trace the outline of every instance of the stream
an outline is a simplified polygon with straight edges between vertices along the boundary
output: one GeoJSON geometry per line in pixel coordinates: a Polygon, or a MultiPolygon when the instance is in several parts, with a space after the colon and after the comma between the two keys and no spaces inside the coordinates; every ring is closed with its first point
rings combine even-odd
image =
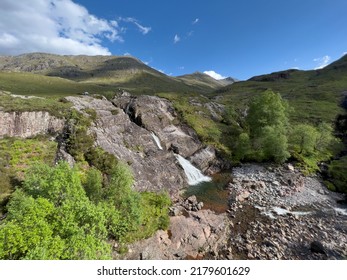
{"type": "Polygon", "coordinates": [[[230,172],[224,172],[222,173],[216,174],[211,177],[213,179],[210,181],[204,182],[194,185],[188,187],[185,193],[185,197],[188,197],[194,195],[197,197],[198,201],[203,201],[204,205],[203,209],[209,209],[213,211],[218,214],[221,213],[225,213],[229,208],[229,191],[226,187],[231,177],[230,172]]]}

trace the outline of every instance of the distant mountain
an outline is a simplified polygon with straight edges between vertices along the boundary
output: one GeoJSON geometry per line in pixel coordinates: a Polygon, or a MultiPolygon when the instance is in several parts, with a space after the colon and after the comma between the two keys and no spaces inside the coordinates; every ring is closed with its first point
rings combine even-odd
{"type": "Polygon", "coordinates": [[[99,86],[114,87],[124,88],[133,91],[142,93],[161,92],[187,92],[208,93],[224,86],[230,81],[218,81],[202,73],[196,73],[179,77],[170,77],[148,66],[136,58],[129,56],[89,56],[81,55],[77,56],[65,55],[64,56],[44,53],[31,53],[17,56],[6,56],[0,57],[0,71],[5,72],[32,73],[47,76],[58,77],[76,82],[92,84],[99,86]]]}
{"type": "Polygon", "coordinates": [[[228,85],[232,84],[236,82],[237,82],[241,81],[235,78],[229,77],[226,78],[219,81],[223,82],[225,85],[225,86],[228,85]]]}
{"type": "Polygon", "coordinates": [[[235,82],[237,80],[230,77],[221,80],[217,80],[208,75],[204,73],[199,72],[195,72],[193,73],[180,76],[176,77],[181,80],[187,84],[194,86],[198,86],[199,85],[205,87],[209,87],[212,89],[217,89],[221,87],[229,85],[235,82]]]}

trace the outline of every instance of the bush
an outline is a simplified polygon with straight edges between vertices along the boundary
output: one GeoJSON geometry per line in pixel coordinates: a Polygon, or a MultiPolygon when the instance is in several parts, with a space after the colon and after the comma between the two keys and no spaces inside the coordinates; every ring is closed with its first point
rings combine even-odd
{"type": "Polygon", "coordinates": [[[67,163],[59,163],[55,168],[44,165],[38,165],[29,172],[24,182],[23,190],[17,189],[9,203],[8,210],[8,216],[0,226],[0,258],[5,259],[101,259],[110,258],[111,249],[107,242],[107,219],[102,207],[97,206],[89,201],[83,189],[76,169],[70,169],[67,163]]]}
{"type": "Polygon", "coordinates": [[[332,161],[329,166],[328,172],[330,177],[331,177],[331,181],[334,185],[336,187],[337,191],[347,193],[347,156],[345,156],[337,160],[332,161]]]}

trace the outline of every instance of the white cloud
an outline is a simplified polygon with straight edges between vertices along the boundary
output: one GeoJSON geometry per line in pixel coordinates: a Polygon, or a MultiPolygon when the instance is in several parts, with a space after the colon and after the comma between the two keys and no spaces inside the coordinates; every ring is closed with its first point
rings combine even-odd
{"type": "Polygon", "coordinates": [[[198,23],[199,22],[199,18],[196,18],[192,23],[193,25],[198,23]]]}
{"type": "Polygon", "coordinates": [[[151,27],[147,27],[143,26],[136,22],[133,23],[138,27],[140,32],[145,35],[149,32],[151,31],[151,27]]]}
{"type": "Polygon", "coordinates": [[[181,39],[177,34],[174,36],[174,42],[175,44],[179,42],[181,39]]]}
{"type": "Polygon", "coordinates": [[[13,55],[28,52],[46,52],[63,54],[109,55],[110,51],[106,47],[102,46],[102,40],[106,39],[112,42],[117,41],[122,43],[123,39],[120,35],[120,29],[117,22],[99,18],[89,13],[85,7],[75,3],[71,0],[52,0],[48,1],[40,0],[23,1],[1,0],[0,5],[0,54],[9,54],[13,55]]]}
{"type": "Polygon", "coordinates": [[[347,52],[343,52],[342,56],[343,54],[343,56],[347,54],[347,52]]]}
{"type": "Polygon", "coordinates": [[[146,27],[140,24],[138,20],[134,18],[130,17],[124,18],[120,17],[119,20],[122,21],[130,23],[133,23],[143,35],[145,35],[151,31],[151,27],[146,27]]]}
{"type": "Polygon", "coordinates": [[[219,80],[227,78],[228,77],[223,76],[220,74],[219,74],[212,70],[208,71],[206,71],[202,72],[208,75],[217,80],[219,80]]]}
{"type": "Polygon", "coordinates": [[[331,59],[331,57],[327,55],[324,56],[320,58],[315,58],[313,61],[317,63],[317,65],[314,69],[316,70],[321,69],[327,66],[329,63],[331,59]]]}

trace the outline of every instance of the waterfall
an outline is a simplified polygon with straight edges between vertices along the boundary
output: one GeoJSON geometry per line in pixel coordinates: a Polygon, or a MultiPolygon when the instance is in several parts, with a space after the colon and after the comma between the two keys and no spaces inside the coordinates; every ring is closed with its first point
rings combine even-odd
{"type": "Polygon", "coordinates": [[[161,147],[160,139],[152,132],[151,131],[151,135],[155,142],[157,146],[160,150],[163,150],[162,145],[161,147]]]}
{"type": "Polygon", "coordinates": [[[196,185],[201,182],[211,181],[212,180],[210,177],[203,175],[201,171],[195,167],[187,160],[181,156],[177,154],[175,154],[176,157],[182,167],[183,168],[188,179],[188,184],[191,185],[196,185]]]}

